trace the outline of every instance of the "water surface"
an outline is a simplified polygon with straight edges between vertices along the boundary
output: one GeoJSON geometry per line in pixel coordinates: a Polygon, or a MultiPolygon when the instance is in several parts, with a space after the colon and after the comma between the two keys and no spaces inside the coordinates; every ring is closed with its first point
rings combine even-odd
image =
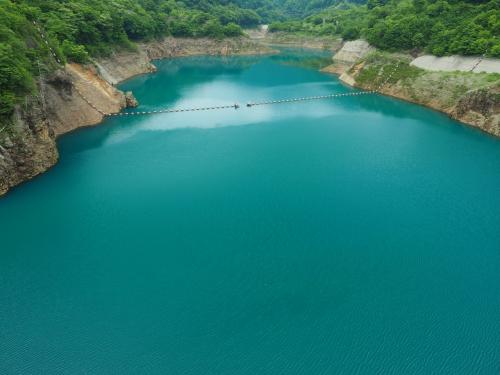
{"type": "MultiPolygon", "coordinates": [[[[60,140],[61,161],[54,169],[0,199],[0,373],[13,374],[422,374],[500,374],[500,141],[428,109],[376,95],[232,110],[111,119],[101,126],[72,133],[60,140]]],[[[320,53],[287,50],[283,55],[267,57],[197,57],[158,62],[158,73],[134,78],[122,86],[134,90],[143,110],[212,105],[354,91],[333,77],[316,71],[310,57],[324,58],[320,53]]]]}

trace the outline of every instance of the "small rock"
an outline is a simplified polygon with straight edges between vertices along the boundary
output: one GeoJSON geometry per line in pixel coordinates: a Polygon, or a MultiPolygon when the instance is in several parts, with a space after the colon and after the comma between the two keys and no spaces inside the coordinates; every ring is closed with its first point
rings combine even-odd
{"type": "Polygon", "coordinates": [[[127,108],[134,108],[138,106],[139,104],[137,100],[131,91],[127,91],[125,94],[126,104],[127,108]]]}

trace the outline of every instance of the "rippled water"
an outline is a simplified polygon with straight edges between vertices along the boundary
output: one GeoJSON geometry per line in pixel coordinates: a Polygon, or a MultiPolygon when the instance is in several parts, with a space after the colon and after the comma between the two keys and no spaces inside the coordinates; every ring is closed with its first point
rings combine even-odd
{"type": "MultiPolygon", "coordinates": [[[[382,96],[362,96],[297,104],[147,117],[114,118],[99,127],[79,131],[60,139],[61,162],[48,173],[18,188],[0,201],[0,373],[13,374],[336,374],[499,374],[500,370],[500,141],[450,120],[442,114],[382,96]]],[[[186,107],[353,91],[333,77],[316,72],[313,60],[325,57],[320,53],[288,50],[278,57],[197,57],[158,62],[158,74],[138,77],[124,84],[123,89],[133,89],[144,110],[173,106],[186,107]]]]}

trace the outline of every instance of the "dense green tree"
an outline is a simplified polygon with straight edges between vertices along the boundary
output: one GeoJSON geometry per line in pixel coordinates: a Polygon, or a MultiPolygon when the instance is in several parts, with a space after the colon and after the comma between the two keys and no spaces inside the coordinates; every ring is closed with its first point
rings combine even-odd
{"type": "Polygon", "coordinates": [[[89,61],[89,55],[84,46],[80,45],[77,45],[72,42],[68,40],[64,40],[61,47],[64,54],[69,60],[84,64],[89,61]]]}
{"type": "Polygon", "coordinates": [[[270,27],[271,31],[301,32],[316,35],[336,34],[347,40],[362,37],[378,48],[389,50],[424,50],[437,55],[457,54],[468,55],[483,55],[500,57],[500,0],[467,1],[463,0],[370,0],[364,5],[342,3],[307,18],[304,22],[299,23],[291,21],[273,23],[270,27]]]}

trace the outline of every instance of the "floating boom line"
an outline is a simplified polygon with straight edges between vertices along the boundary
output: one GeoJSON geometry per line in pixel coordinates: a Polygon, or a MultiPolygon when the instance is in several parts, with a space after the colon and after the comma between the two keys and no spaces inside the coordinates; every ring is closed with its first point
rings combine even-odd
{"type": "MultiPolygon", "coordinates": [[[[178,113],[202,111],[207,111],[227,109],[239,109],[240,105],[237,103],[229,105],[201,107],[187,108],[168,108],[156,110],[127,112],[108,113],[101,110],[90,100],[74,85],[75,90],[90,107],[105,117],[121,117],[150,115],[170,113],[178,113]]],[[[400,61],[397,61],[394,69],[384,81],[374,90],[361,91],[346,93],[340,93],[324,95],[294,98],[250,102],[246,104],[247,109],[256,106],[289,103],[307,101],[329,99],[377,94],[388,82],[399,67],[400,61]]],[[[47,46],[51,54],[58,64],[62,65],[62,63],[48,41],[45,34],[37,22],[33,21],[34,26],[36,27],[42,39],[47,46]]]]}

